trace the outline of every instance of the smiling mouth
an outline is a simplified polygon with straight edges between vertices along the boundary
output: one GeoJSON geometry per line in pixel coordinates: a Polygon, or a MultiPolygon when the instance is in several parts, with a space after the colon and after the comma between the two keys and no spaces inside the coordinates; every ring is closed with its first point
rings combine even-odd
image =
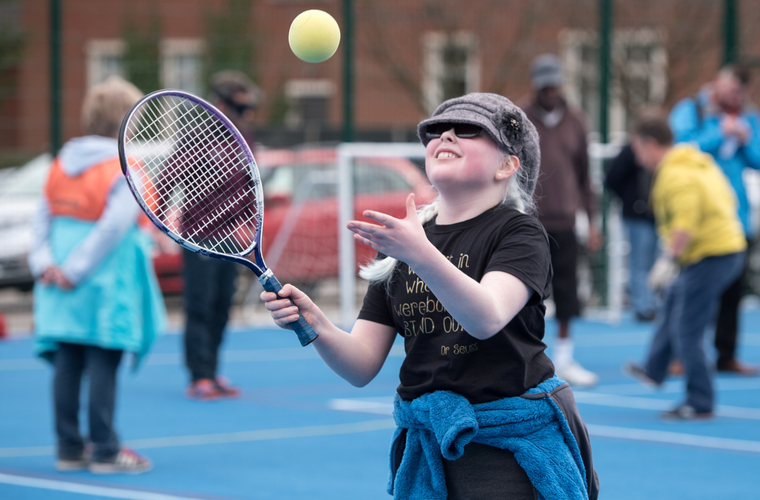
{"type": "Polygon", "coordinates": [[[445,151],[439,152],[436,156],[437,159],[444,158],[457,158],[458,156],[451,152],[445,151]]]}

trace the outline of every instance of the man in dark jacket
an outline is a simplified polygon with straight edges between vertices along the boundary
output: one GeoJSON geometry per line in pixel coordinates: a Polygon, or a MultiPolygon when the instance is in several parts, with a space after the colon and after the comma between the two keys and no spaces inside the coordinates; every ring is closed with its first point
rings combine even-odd
{"type": "Polygon", "coordinates": [[[531,68],[531,81],[534,91],[533,97],[521,106],[539,131],[541,152],[541,171],[535,193],[539,219],[550,237],[551,255],[554,274],[552,285],[552,294],[556,309],[556,316],[559,326],[558,338],[554,346],[552,359],[555,365],[557,375],[572,385],[591,386],[598,381],[597,375],[583,368],[573,357],[573,344],[570,337],[569,326],[571,318],[581,315],[577,291],[577,263],[578,253],[575,228],[576,213],[580,208],[586,211],[589,221],[588,249],[593,252],[599,248],[600,238],[594,226],[594,216],[596,212],[596,200],[590,185],[585,119],[580,113],[569,108],[561,93],[562,67],[557,57],[548,53],[535,58],[531,68]]]}
{"type": "Polygon", "coordinates": [[[654,319],[656,309],[654,295],[647,282],[648,274],[656,259],[658,244],[653,214],[649,206],[649,194],[651,187],[652,175],[638,163],[630,145],[626,145],[612,163],[605,177],[605,185],[620,198],[622,206],[622,218],[628,234],[629,248],[629,293],[631,306],[638,321],[650,321],[654,319]]]}

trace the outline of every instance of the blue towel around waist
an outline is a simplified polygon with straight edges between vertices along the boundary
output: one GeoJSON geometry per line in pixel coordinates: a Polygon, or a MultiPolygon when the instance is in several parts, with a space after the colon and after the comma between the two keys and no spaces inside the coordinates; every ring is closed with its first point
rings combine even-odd
{"type": "MultiPolygon", "coordinates": [[[[561,410],[551,398],[531,399],[519,397],[507,398],[487,403],[472,405],[462,396],[449,391],[437,391],[422,396],[412,401],[404,401],[397,394],[394,404],[394,417],[398,427],[394,436],[394,446],[403,429],[408,429],[403,457],[397,471],[394,475],[393,448],[391,454],[391,476],[387,491],[397,499],[425,499],[446,500],[447,492],[442,459],[455,460],[463,454],[465,445],[474,442],[511,451],[537,490],[541,499],[588,499],[585,469],[577,443],[561,410]]],[[[526,394],[548,393],[565,382],[555,376],[530,390],[526,394]]]]}

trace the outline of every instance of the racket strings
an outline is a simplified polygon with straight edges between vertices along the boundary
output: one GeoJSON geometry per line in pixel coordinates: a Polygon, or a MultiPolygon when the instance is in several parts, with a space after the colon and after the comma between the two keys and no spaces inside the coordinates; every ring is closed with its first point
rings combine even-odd
{"type": "Polygon", "coordinates": [[[149,102],[135,115],[137,119],[129,123],[125,143],[129,150],[129,169],[145,180],[140,192],[143,200],[159,221],[178,236],[198,246],[221,253],[239,254],[252,246],[262,215],[257,203],[258,181],[251,172],[248,158],[235,136],[219,119],[200,106],[182,98],[170,96],[162,96],[149,102]]]}
{"type": "MultiPolygon", "coordinates": [[[[201,173],[205,177],[201,179],[188,179],[192,186],[191,193],[204,198],[207,205],[214,208],[211,212],[203,213],[204,217],[198,220],[191,216],[187,225],[189,233],[185,236],[192,241],[208,233],[210,229],[224,224],[223,217],[240,218],[241,214],[245,220],[250,217],[248,207],[252,204],[244,202],[253,195],[253,191],[249,185],[247,177],[241,176],[233,178],[235,182],[231,185],[229,176],[222,174],[223,165],[237,165],[245,163],[245,159],[231,136],[221,141],[218,149],[211,150],[206,166],[201,173]],[[232,207],[243,207],[230,214],[217,208],[225,202],[232,207]]],[[[227,251],[231,243],[233,248],[241,246],[245,249],[250,245],[250,241],[240,241],[240,236],[237,232],[229,235],[233,242],[228,242],[223,239],[218,241],[214,236],[210,238],[214,245],[227,251]]],[[[190,142],[184,154],[198,154],[197,148],[202,146],[202,142],[200,140],[190,142]]],[[[226,130],[220,130],[219,123],[214,123],[217,127],[210,132],[217,138],[226,130]]],[[[193,204],[196,200],[190,198],[189,203],[193,204]]]]}

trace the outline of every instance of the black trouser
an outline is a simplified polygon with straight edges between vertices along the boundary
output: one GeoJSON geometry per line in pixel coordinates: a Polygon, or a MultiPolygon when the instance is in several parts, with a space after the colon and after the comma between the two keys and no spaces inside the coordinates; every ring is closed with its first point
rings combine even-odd
{"type": "Polygon", "coordinates": [[[555,317],[560,321],[569,320],[580,315],[580,304],[577,291],[578,285],[577,278],[578,248],[575,231],[571,230],[546,232],[549,236],[551,260],[553,269],[552,288],[552,295],[556,308],[555,317]]]}
{"type": "Polygon", "coordinates": [[[83,374],[87,371],[89,382],[88,416],[90,439],[93,445],[93,461],[107,461],[115,456],[119,450],[119,439],[113,427],[117,371],[124,351],[103,349],[98,347],[77,344],[59,343],[55,356],[55,372],[53,384],[55,419],[55,426],[58,442],[58,457],[64,459],[76,459],[82,456],[84,441],[79,431],[79,421],[80,393],[83,374]]]}
{"type": "Polygon", "coordinates": [[[238,271],[238,266],[234,263],[204,256],[185,250],[183,254],[184,258],[183,276],[184,280],[184,297],[186,316],[185,345],[185,359],[193,382],[202,379],[214,379],[217,373],[218,353],[229,316],[229,312],[235,289],[235,281],[238,271]]]}
{"type": "Polygon", "coordinates": [[[719,368],[725,367],[729,362],[735,358],[739,326],[739,306],[744,293],[749,266],[749,249],[751,242],[747,240],[748,247],[747,256],[744,269],[741,276],[725,291],[721,297],[718,315],[716,322],[715,339],[715,346],[718,352],[717,364],[719,368]]]}

